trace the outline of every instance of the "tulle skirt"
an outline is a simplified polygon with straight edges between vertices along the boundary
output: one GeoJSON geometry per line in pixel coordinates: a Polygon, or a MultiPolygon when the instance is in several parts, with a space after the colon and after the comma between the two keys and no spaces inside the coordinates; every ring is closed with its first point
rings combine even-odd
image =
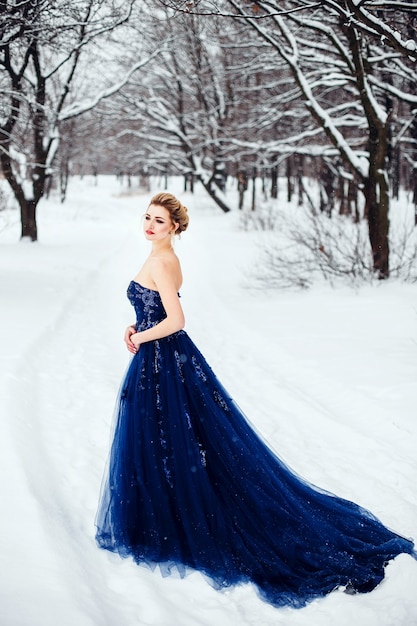
{"type": "Polygon", "coordinates": [[[341,587],[360,592],[370,591],[382,580],[386,563],[400,553],[413,554],[413,542],[389,530],[368,511],[355,504],[318,489],[297,476],[276,456],[255,432],[242,412],[221,384],[195,345],[183,330],[164,339],[143,344],[130,363],[118,400],[113,440],[96,522],[98,546],[152,567],[158,564],[165,574],[177,569],[183,576],[189,568],[201,571],[217,589],[249,581],[254,583],[263,599],[275,606],[301,607],[314,598],[341,587]]]}

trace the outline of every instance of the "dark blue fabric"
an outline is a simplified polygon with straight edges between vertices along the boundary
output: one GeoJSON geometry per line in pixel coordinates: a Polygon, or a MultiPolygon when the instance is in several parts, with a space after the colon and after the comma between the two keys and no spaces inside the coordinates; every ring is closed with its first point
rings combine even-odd
{"type": "MultiPolygon", "coordinates": [[[[294,474],[268,447],[252,429],[242,412],[221,384],[186,332],[180,331],[163,339],[143,344],[132,359],[120,391],[113,442],[97,518],[97,541],[99,546],[153,567],[158,563],[165,574],[176,567],[183,576],[189,567],[201,571],[219,588],[244,582],[254,582],[264,600],[276,606],[300,606],[341,586],[363,592],[372,590],[383,578],[385,564],[401,552],[413,554],[413,543],[386,528],[371,513],[355,504],[318,489],[294,474]]],[[[159,294],[131,281],[127,294],[136,311],[138,329],[145,329],[159,322],[165,315],[159,294]]]]}

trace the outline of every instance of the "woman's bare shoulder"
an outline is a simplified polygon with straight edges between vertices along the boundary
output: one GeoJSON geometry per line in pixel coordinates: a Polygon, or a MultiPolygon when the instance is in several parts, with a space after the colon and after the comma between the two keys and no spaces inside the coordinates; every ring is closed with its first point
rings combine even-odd
{"type": "Polygon", "coordinates": [[[178,291],[182,284],[182,273],[180,261],[174,253],[170,255],[157,255],[150,260],[149,268],[152,278],[156,284],[162,280],[168,278],[173,281],[178,291]]]}

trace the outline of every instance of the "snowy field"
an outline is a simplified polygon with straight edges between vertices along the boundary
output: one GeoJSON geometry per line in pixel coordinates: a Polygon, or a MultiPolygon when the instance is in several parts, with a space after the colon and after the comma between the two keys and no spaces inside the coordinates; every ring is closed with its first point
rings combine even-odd
{"type": "MultiPolygon", "coordinates": [[[[417,626],[417,562],[403,554],[388,566],[384,582],[371,594],[350,596],[339,591],[300,610],[275,609],[261,601],[249,585],[218,593],[197,572],[183,579],[167,578],[96,548],[94,537],[94,518],[108,448],[115,398],[129,358],[122,341],[124,327],[134,319],[124,291],[149,250],[141,234],[140,220],[151,194],[130,192],[113,178],[100,180],[98,187],[90,178],[71,180],[67,204],[61,205],[55,197],[41,203],[38,215],[39,243],[20,243],[17,210],[0,213],[1,366],[0,477],[2,494],[0,623],[4,626],[355,626],[417,626]]],[[[417,286],[389,282],[356,290],[318,286],[307,292],[263,292],[250,288],[247,277],[257,259],[257,234],[238,229],[238,211],[225,215],[197,188],[195,195],[181,193],[181,181],[172,180],[169,189],[178,194],[189,208],[192,224],[175,247],[182,261],[185,279],[181,295],[187,321],[186,329],[258,431],[293,469],[314,483],[369,508],[389,527],[408,537],[417,538],[417,286]]]]}

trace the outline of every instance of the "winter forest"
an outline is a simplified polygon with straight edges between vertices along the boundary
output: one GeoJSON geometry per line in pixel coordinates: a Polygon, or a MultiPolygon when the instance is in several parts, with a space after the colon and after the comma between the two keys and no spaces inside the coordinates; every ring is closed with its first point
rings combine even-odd
{"type": "MultiPolygon", "coordinates": [[[[21,213],[22,237],[37,238],[36,209],[41,198],[58,186],[63,202],[71,175],[112,174],[145,184],[151,174],[183,176],[186,189],[198,181],[221,210],[230,211],[230,203],[224,193],[228,178],[233,177],[239,190],[239,207],[252,185],[254,210],[278,197],[278,177],[287,179],[285,194],[307,208],[306,222],[313,222],[300,233],[291,229],[294,243],[303,253],[305,272],[294,272],[294,258],[284,260],[291,280],[303,284],[312,265],[332,274],[372,274],[382,279],[393,272],[409,279],[416,254],[412,223],[403,223],[396,233],[390,233],[390,204],[404,191],[410,204],[417,206],[416,9],[413,2],[299,2],[131,2],[6,2],[1,5],[1,168],[21,213]],[[262,180],[262,193],[256,198],[254,180],[262,180]]],[[[269,266],[283,265],[281,255],[273,250],[269,266]]],[[[277,282],[286,281],[278,270],[277,282]]]]}
{"type": "Polygon", "coordinates": [[[417,539],[416,463],[417,227],[417,5],[415,0],[218,0],[7,0],[0,3],[0,369],[1,477],[5,511],[0,524],[5,567],[0,579],[4,626],[211,626],[215,624],[305,626],[417,626],[416,564],[402,555],[388,569],[393,574],[373,593],[358,599],[337,594],[299,611],[272,608],[243,588],[220,594],[193,573],[191,582],[167,579],[102,553],[94,545],[94,514],[107,451],[114,399],[128,358],[119,343],[122,327],[131,320],[123,292],[143,248],[138,220],[153,192],[165,189],[179,195],[190,210],[192,228],[177,245],[187,276],[182,297],[190,329],[224,381],[274,448],[313,482],[369,507],[400,533],[417,539]]]}

